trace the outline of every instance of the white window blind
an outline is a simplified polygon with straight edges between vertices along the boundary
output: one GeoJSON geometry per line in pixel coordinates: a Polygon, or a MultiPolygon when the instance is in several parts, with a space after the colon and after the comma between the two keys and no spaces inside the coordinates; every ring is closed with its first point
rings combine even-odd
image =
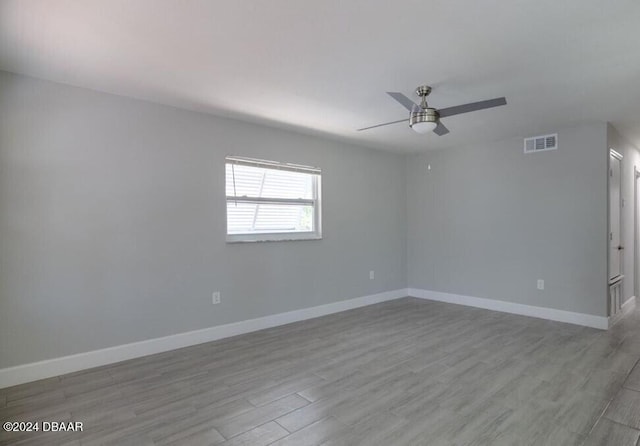
{"type": "Polygon", "coordinates": [[[227,241],[254,241],[308,239],[320,238],[320,215],[319,196],[321,171],[313,167],[236,157],[226,157],[227,241]]]}

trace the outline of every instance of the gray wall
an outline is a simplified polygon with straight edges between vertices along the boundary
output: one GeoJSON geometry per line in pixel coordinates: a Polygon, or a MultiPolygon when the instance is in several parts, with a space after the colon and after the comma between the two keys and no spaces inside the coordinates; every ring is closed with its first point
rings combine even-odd
{"type": "Polygon", "coordinates": [[[406,201],[404,157],[287,132],[0,72],[0,368],[263,316],[406,287],[406,201]],[[224,157],[227,153],[318,166],[323,169],[323,241],[234,244],[225,244],[224,157]],[[222,304],[211,305],[211,292],[222,291],[222,304]],[[375,270],[375,280],[369,281],[369,270],[375,270]]]}
{"type": "MultiPolygon", "coordinates": [[[[405,156],[355,146],[0,72],[0,368],[293,310],[406,287],[460,294],[606,316],[607,146],[623,152],[623,195],[633,194],[633,164],[640,165],[639,153],[603,122],[559,131],[559,151],[523,155],[521,138],[405,156]],[[323,168],[323,241],[235,244],[224,243],[224,155],[240,155],[314,165],[323,168]],[[213,307],[210,292],[221,290],[223,303],[213,307]],[[536,279],[545,279],[546,290],[536,291],[536,279]],[[376,280],[368,280],[368,270],[376,271],[376,280]]],[[[626,281],[625,297],[633,295],[633,280],[626,281]]],[[[633,226],[626,225],[623,237],[633,236],[633,226]]],[[[633,249],[625,251],[625,263],[632,261],[633,249]]],[[[625,221],[629,221],[632,206],[625,208],[625,221]]]]}
{"type": "Polygon", "coordinates": [[[634,296],[634,283],[636,272],[634,269],[634,233],[635,229],[634,210],[635,191],[634,190],[634,166],[640,171],[640,154],[637,148],[620,135],[620,134],[610,123],[607,127],[607,154],[608,148],[612,148],[623,155],[621,166],[621,194],[625,204],[622,210],[621,227],[622,225],[621,238],[621,245],[626,248],[623,252],[622,271],[624,275],[622,286],[623,302],[634,296]]]}
{"type": "Polygon", "coordinates": [[[465,147],[452,148],[411,156],[407,160],[408,260],[408,279],[410,287],[552,308],[602,316],[606,316],[607,248],[607,184],[606,123],[596,123],[575,128],[559,130],[559,150],[524,155],[521,138],[465,147]],[[545,291],[536,290],[536,279],[545,279],[545,291]]]}

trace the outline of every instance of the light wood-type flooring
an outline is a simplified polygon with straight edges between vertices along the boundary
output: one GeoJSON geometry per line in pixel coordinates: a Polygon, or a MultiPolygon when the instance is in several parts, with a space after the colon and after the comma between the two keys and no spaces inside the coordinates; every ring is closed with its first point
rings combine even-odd
{"type": "Polygon", "coordinates": [[[0,444],[85,445],[323,445],[327,446],[358,445],[551,445],[637,445],[640,434],[640,366],[633,368],[640,357],[640,311],[631,314],[609,331],[411,298],[405,298],[306,321],[0,390],[0,421],[82,421],[83,433],[0,433],[0,444]]]}

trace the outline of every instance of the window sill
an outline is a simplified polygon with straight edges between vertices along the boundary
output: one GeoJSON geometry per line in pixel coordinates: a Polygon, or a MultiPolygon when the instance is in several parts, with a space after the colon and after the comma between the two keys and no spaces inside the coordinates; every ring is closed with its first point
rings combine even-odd
{"type": "Polygon", "coordinates": [[[226,243],[234,244],[238,243],[276,242],[299,241],[322,240],[322,235],[315,233],[284,233],[280,234],[242,234],[226,235],[226,243]]]}

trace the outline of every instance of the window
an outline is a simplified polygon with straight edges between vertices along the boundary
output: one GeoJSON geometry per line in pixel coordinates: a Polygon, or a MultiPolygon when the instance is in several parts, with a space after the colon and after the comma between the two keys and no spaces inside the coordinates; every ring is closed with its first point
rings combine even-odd
{"type": "Polygon", "coordinates": [[[234,242],[317,239],[321,238],[320,210],[321,170],[316,168],[292,164],[228,156],[226,162],[227,241],[234,242]]]}

